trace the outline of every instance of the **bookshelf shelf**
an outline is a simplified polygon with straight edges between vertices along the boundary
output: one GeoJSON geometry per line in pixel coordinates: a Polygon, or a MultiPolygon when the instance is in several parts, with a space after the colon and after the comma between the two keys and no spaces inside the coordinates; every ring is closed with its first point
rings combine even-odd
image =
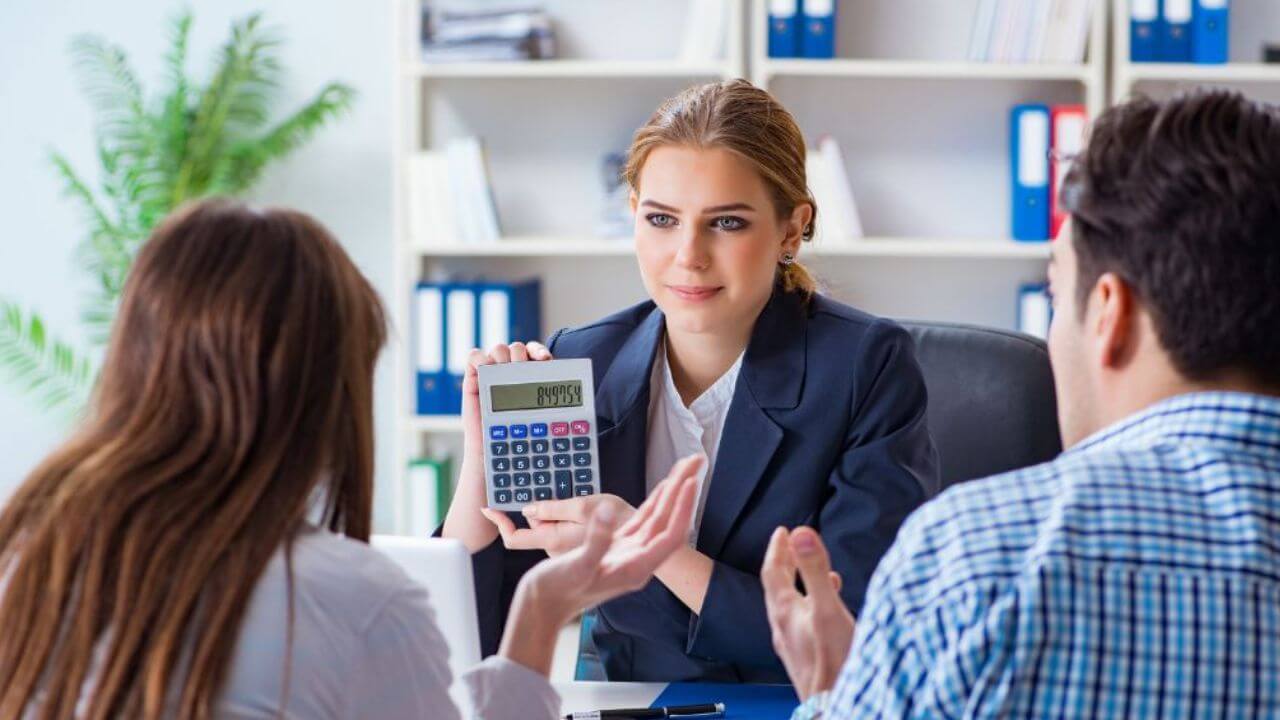
{"type": "MultiPolygon", "coordinates": [[[[879,237],[875,238],[860,238],[838,243],[820,243],[802,248],[802,255],[813,257],[904,257],[968,259],[1047,259],[1049,254],[1048,243],[1023,243],[1007,240],[951,238],[928,238],[879,237]]],[[[506,239],[489,245],[465,245],[418,247],[412,251],[421,258],[544,257],[612,258],[633,256],[633,246],[628,239],[591,239],[519,237],[506,239]]]]}
{"type": "Polygon", "coordinates": [[[784,77],[830,77],[908,79],[1009,80],[1035,80],[1089,82],[1093,68],[1084,64],[988,63],[913,60],[805,60],[794,60],[768,60],[762,64],[759,77],[765,78],[784,77]]]}
{"type": "Polygon", "coordinates": [[[462,417],[458,415],[448,415],[430,416],[410,415],[408,421],[413,430],[420,433],[437,434],[459,434],[463,431],[462,417]]]}
{"type": "Polygon", "coordinates": [[[1222,82],[1235,83],[1269,82],[1274,83],[1280,82],[1280,64],[1246,63],[1231,63],[1216,65],[1205,65],[1174,63],[1130,63],[1128,73],[1130,81],[1143,81],[1200,82],[1205,83],[1222,82]]]}
{"type": "Polygon", "coordinates": [[[726,64],[706,63],[689,63],[677,61],[603,60],[544,60],[534,61],[455,63],[430,64],[426,63],[411,63],[405,66],[405,72],[410,76],[432,80],[467,79],[549,79],[610,78],[717,78],[731,73],[730,69],[726,64]]]}

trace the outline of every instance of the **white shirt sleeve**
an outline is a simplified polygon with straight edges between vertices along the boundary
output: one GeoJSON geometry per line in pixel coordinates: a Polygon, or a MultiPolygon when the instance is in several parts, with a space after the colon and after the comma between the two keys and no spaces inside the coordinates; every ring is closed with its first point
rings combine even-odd
{"type": "MultiPolygon", "coordinates": [[[[449,693],[452,677],[448,664],[448,647],[438,627],[425,590],[416,585],[396,593],[372,622],[365,636],[365,660],[358,667],[357,690],[353,695],[350,716],[356,718],[426,718],[444,720],[456,720],[461,716],[449,693]]],[[[546,677],[510,660],[495,656],[487,659],[465,674],[462,679],[470,694],[476,720],[555,720],[559,717],[560,699],[546,677]]]]}

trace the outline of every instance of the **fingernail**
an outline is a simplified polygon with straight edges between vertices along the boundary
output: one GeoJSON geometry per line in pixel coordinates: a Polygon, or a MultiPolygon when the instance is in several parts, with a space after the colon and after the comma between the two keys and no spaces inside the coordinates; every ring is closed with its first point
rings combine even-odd
{"type": "Polygon", "coordinates": [[[815,537],[809,533],[801,533],[792,536],[793,545],[798,552],[805,555],[813,553],[816,549],[815,537]]]}

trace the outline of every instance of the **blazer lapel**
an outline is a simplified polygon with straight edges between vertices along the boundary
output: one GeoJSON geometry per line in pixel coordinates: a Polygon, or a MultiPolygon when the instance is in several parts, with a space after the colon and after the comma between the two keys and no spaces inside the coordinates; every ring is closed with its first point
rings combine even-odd
{"type": "Polygon", "coordinates": [[[777,290],[758,319],[749,342],[717,452],[715,464],[699,534],[698,549],[711,557],[718,556],[744,508],[764,475],[784,436],[783,431],[766,412],[770,409],[792,409],[798,404],[803,385],[806,356],[806,310],[797,295],[777,290]]]}
{"type": "Polygon", "coordinates": [[[646,496],[645,467],[650,376],[655,353],[664,326],[662,312],[655,307],[631,335],[619,350],[596,391],[596,404],[601,478],[604,491],[617,495],[636,508],[643,502],[646,496]]]}

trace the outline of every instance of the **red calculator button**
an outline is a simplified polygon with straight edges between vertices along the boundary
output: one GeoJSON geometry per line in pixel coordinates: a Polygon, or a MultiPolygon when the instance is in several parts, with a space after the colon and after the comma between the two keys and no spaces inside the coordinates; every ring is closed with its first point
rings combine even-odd
{"type": "Polygon", "coordinates": [[[588,421],[575,421],[571,423],[572,433],[576,435],[584,435],[590,433],[590,425],[588,421]]]}
{"type": "Polygon", "coordinates": [[[550,424],[551,435],[557,437],[569,435],[570,429],[569,424],[564,422],[555,422],[550,424]]]}

